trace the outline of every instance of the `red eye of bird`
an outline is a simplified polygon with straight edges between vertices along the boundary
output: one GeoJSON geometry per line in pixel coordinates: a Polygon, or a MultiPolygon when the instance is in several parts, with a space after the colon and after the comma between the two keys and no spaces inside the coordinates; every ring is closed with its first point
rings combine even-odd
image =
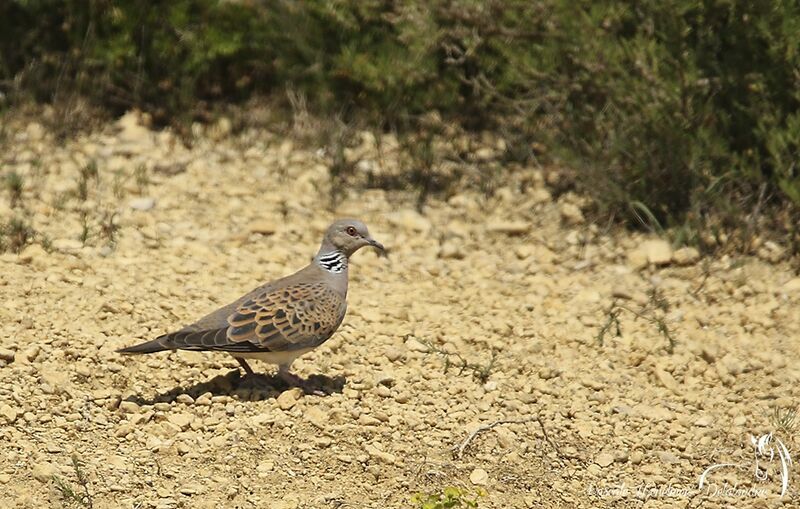
{"type": "Polygon", "coordinates": [[[357,230],[352,226],[350,226],[346,228],[346,233],[351,236],[356,236],[357,232],[357,230]]]}

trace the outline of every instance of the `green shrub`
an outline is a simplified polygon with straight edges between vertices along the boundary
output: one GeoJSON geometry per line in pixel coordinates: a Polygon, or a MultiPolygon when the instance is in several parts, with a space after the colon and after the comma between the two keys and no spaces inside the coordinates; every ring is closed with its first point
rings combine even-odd
{"type": "Polygon", "coordinates": [[[742,0],[446,0],[395,2],[387,0],[263,1],[182,0],[142,2],[134,0],[16,0],[0,3],[0,91],[11,97],[24,91],[43,101],[75,92],[116,113],[136,106],[151,112],[158,123],[203,117],[211,102],[244,100],[257,94],[285,95],[287,89],[306,98],[312,112],[366,120],[379,129],[414,130],[420,118],[433,110],[467,128],[505,132],[515,159],[532,156],[531,143],[549,145],[551,157],[564,159],[577,168],[578,184],[595,197],[600,212],[636,220],[643,206],[660,225],[678,225],[692,220],[699,228],[710,215],[739,216],[762,200],[800,207],[800,171],[797,167],[800,127],[800,4],[791,1],[749,2],[742,0]]]}

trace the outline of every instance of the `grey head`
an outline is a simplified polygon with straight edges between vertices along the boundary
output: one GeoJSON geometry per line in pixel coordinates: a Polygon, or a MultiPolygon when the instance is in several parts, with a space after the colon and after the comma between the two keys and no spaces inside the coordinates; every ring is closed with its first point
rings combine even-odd
{"type": "Polygon", "coordinates": [[[336,273],[345,271],[347,267],[347,259],[360,248],[367,246],[373,247],[385,253],[384,246],[372,238],[367,227],[362,221],[355,219],[340,219],[333,222],[327,229],[319,250],[314,259],[324,270],[336,273]]]}

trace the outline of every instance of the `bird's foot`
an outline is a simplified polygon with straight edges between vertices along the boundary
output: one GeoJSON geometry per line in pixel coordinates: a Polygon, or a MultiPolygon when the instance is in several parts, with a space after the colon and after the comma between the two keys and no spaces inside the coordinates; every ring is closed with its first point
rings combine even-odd
{"type": "Polygon", "coordinates": [[[288,371],[289,370],[279,369],[278,376],[290,387],[296,387],[302,389],[307,394],[311,394],[319,396],[324,396],[325,394],[322,390],[310,381],[288,371]]]}

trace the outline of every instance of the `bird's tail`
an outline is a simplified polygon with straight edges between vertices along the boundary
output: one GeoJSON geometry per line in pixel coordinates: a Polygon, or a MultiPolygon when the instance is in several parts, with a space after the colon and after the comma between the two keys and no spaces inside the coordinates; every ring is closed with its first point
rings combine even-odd
{"type": "Polygon", "coordinates": [[[159,338],[139,344],[117,350],[118,353],[130,355],[145,354],[168,350],[170,349],[163,345],[159,338]]]}

